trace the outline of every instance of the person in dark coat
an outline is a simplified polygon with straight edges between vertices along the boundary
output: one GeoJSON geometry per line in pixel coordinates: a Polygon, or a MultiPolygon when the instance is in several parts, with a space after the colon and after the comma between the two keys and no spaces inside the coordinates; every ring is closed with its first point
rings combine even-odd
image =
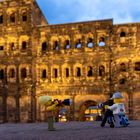
{"type": "Polygon", "coordinates": [[[110,98],[110,99],[103,103],[102,103],[101,107],[102,106],[104,116],[103,114],[102,124],[101,122],[101,127],[104,127],[106,123],[107,120],[109,119],[111,129],[112,128],[114,127],[113,118],[113,113],[109,108],[108,110],[108,106],[112,106],[114,103],[112,98],[110,98]]]}

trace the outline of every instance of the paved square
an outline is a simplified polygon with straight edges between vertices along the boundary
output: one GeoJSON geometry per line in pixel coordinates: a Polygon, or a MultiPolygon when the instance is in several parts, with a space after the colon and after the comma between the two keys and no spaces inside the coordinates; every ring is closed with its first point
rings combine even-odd
{"type": "Polygon", "coordinates": [[[55,125],[56,131],[48,131],[47,128],[48,123],[41,123],[21,124],[0,124],[0,140],[140,140],[140,121],[133,121],[129,122],[131,123],[129,127],[117,128],[111,128],[108,126],[101,128],[100,125],[101,122],[71,122],[55,123],[55,125]]]}

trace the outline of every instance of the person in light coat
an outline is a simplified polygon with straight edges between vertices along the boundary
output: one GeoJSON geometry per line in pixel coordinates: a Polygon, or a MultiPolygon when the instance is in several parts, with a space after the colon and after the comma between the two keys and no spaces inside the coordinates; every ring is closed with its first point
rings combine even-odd
{"type": "Polygon", "coordinates": [[[114,118],[115,122],[114,121],[115,127],[119,127],[120,125],[120,117],[118,116],[125,115],[125,108],[122,94],[119,92],[115,92],[112,97],[113,101],[114,99],[114,104],[112,106],[108,106],[108,110],[109,108],[112,112],[113,111],[114,118]]]}

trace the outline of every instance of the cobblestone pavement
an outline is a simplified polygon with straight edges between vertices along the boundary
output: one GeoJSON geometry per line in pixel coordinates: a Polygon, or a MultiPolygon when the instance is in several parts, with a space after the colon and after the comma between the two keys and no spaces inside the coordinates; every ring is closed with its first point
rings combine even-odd
{"type": "Polygon", "coordinates": [[[101,122],[67,122],[55,123],[55,125],[56,131],[48,131],[47,128],[48,123],[42,123],[14,124],[8,124],[10,123],[4,124],[0,124],[0,140],[140,140],[140,121],[131,121],[129,127],[115,128],[111,128],[108,126],[101,128],[100,125],[101,122]]]}

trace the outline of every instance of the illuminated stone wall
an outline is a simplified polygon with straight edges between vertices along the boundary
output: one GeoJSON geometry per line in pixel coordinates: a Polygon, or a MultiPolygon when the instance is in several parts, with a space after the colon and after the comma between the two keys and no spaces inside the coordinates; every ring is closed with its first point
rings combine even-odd
{"type": "Polygon", "coordinates": [[[42,14],[38,6],[34,0],[19,0],[18,2],[15,0],[6,1],[0,2],[0,84],[0,122],[12,121],[19,122],[42,121],[46,120],[45,111],[38,103],[38,97],[42,95],[49,95],[61,100],[68,98],[71,98],[75,101],[72,107],[68,108],[70,115],[77,120],[85,120],[79,115],[83,116],[82,112],[91,105],[95,105],[106,100],[109,96],[110,92],[121,91],[125,97],[127,114],[129,118],[140,119],[139,101],[140,94],[139,96],[140,63],[139,50],[140,46],[139,37],[140,39],[139,23],[113,25],[112,19],[65,24],[49,25],[42,14]],[[73,111],[75,112],[73,117],[73,111]]]}

